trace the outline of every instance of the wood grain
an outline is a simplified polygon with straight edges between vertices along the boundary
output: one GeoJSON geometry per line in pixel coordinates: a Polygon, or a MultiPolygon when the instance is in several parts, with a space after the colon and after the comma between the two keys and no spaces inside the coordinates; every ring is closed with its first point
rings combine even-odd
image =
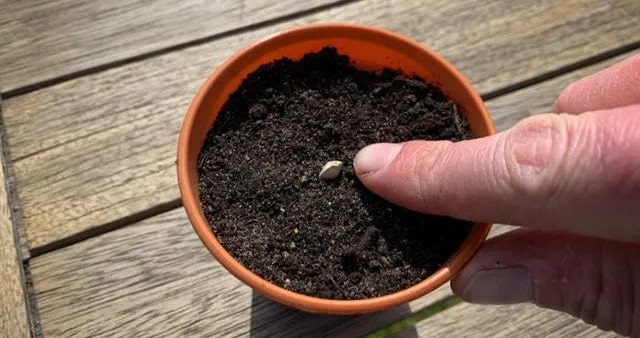
{"type": "Polygon", "coordinates": [[[616,337],[614,333],[600,331],[597,327],[585,323],[567,314],[547,309],[542,309],[532,304],[523,304],[503,306],[491,305],[475,305],[464,303],[455,306],[423,321],[416,325],[416,330],[421,337],[566,337],[616,337]]]}
{"type": "Polygon", "coordinates": [[[498,131],[502,131],[511,127],[521,119],[538,114],[553,112],[553,106],[556,99],[564,88],[569,84],[588,75],[593,74],[607,67],[634,55],[640,53],[640,49],[638,49],[606,60],[557,77],[537,85],[489,100],[486,105],[492,115],[498,131]]]}
{"type": "Polygon", "coordinates": [[[218,1],[197,0],[179,1],[169,0],[101,1],[68,0],[60,1],[29,0],[25,1],[5,1],[0,16],[0,89],[4,92],[90,68],[132,57],[265,21],[270,20],[331,3],[331,0],[296,1],[292,0],[278,1],[251,0],[241,1],[230,0],[218,1]]]}
{"type": "Polygon", "coordinates": [[[28,242],[33,247],[39,247],[77,233],[178,198],[174,167],[176,140],[182,116],[198,86],[217,65],[234,51],[250,42],[291,26],[327,20],[361,22],[385,27],[412,36],[440,52],[464,72],[482,92],[492,91],[628,43],[640,22],[640,1],[622,0],[605,5],[586,0],[573,0],[560,3],[550,0],[533,2],[498,0],[473,3],[433,0],[428,3],[412,0],[399,5],[388,2],[364,1],[289,22],[226,38],[77,79],[9,100],[5,104],[5,117],[24,215],[28,242]]]}
{"type": "MultiPolygon", "coordinates": [[[[377,314],[357,316],[338,316],[314,315],[293,310],[260,296],[234,278],[215,261],[192,231],[181,208],[126,227],[32,259],[31,267],[44,337],[101,336],[244,336],[261,337],[284,336],[314,336],[353,337],[362,335],[409,316],[413,312],[451,295],[448,284],[408,305],[377,314]]],[[[509,228],[497,227],[498,233],[509,228]]]]}
{"type": "Polygon", "coordinates": [[[22,284],[22,275],[20,265],[22,261],[19,254],[17,238],[12,221],[11,212],[11,206],[8,199],[7,181],[4,168],[4,157],[0,148],[0,282],[0,337],[8,337],[23,338],[30,337],[29,328],[29,322],[26,310],[25,295],[25,291],[22,284]]]}

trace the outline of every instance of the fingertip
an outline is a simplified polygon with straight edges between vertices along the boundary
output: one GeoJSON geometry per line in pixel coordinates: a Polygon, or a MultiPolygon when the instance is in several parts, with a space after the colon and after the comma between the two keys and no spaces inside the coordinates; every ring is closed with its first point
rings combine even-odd
{"type": "Polygon", "coordinates": [[[381,170],[390,164],[400,152],[402,148],[402,145],[394,143],[378,143],[376,144],[372,144],[365,147],[358,152],[354,158],[354,167],[355,171],[358,176],[367,176],[381,170]]]}
{"type": "Polygon", "coordinates": [[[640,54],[635,55],[602,70],[578,80],[567,86],[560,94],[554,105],[554,109],[556,113],[565,113],[578,114],[587,111],[601,110],[640,103],[640,54]]]}
{"type": "Polygon", "coordinates": [[[434,173],[434,164],[441,155],[444,149],[451,142],[445,141],[410,141],[399,144],[387,143],[372,144],[362,149],[354,158],[354,171],[364,185],[371,191],[381,197],[393,203],[415,211],[438,214],[442,215],[438,209],[439,204],[435,203],[442,186],[446,184],[447,179],[442,174],[434,173]],[[439,176],[440,180],[436,180],[435,176],[439,176]]]}
{"type": "Polygon", "coordinates": [[[570,107],[569,100],[573,91],[574,91],[572,87],[574,86],[575,82],[574,83],[567,85],[560,93],[554,104],[554,111],[556,114],[567,113],[577,113],[570,111],[570,107]]]}
{"type": "Polygon", "coordinates": [[[359,178],[366,187],[374,193],[391,202],[415,211],[464,219],[488,220],[496,209],[495,201],[507,199],[499,187],[494,184],[491,178],[497,171],[504,172],[497,167],[502,162],[492,161],[495,145],[500,140],[496,136],[459,142],[443,141],[410,141],[399,144],[376,144],[365,147],[354,157],[354,169],[359,178]]]}

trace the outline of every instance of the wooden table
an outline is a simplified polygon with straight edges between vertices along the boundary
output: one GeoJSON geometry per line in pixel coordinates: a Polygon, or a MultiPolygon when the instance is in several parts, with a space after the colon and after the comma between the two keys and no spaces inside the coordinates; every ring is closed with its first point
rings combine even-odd
{"type": "Polygon", "coordinates": [[[415,336],[611,336],[565,314],[528,305],[479,306],[462,303],[445,287],[409,304],[381,313],[363,316],[324,316],[301,313],[267,300],[231,276],[214,261],[191,230],[180,203],[174,163],[177,137],[184,112],[199,85],[222,61],[244,45],[289,27],[324,21],[345,21],[381,26],[407,35],[435,49],[466,74],[481,93],[501,131],[528,115],[550,111],[555,98],[566,84],[638,52],[640,41],[640,1],[532,0],[453,1],[449,0],[365,1],[310,0],[216,1],[190,0],[84,1],[0,0],[0,80],[3,144],[0,195],[0,337],[55,336],[357,336],[369,333],[415,336]]]}

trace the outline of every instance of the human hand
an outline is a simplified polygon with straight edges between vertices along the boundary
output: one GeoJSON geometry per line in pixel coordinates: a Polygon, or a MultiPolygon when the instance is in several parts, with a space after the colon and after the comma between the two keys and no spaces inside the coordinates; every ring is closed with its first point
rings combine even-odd
{"type": "Polygon", "coordinates": [[[354,159],[355,172],[366,187],[389,201],[417,211],[475,221],[520,225],[525,227],[489,240],[452,283],[453,291],[467,301],[486,304],[503,304],[529,302],[569,313],[603,329],[640,337],[640,54],[602,71],[575,82],[562,92],[555,105],[556,114],[544,114],[524,119],[509,130],[489,137],[453,143],[446,141],[413,141],[400,144],[376,144],[363,148],[354,159]]]}

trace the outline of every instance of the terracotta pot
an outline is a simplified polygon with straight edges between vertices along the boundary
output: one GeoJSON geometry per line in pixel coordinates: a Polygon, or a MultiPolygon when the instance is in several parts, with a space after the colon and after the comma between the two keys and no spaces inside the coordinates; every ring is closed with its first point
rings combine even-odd
{"type": "Polygon", "coordinates": [[[445,283],[455,276],[468,261],[483,242],[490,229],[490,224],[476,224],[468,237],[456,253],[436,272],[418,284],[398,292],[377,298],[358,300],[335,300],[312,297],[286,290],[263,279],[250,271],[233,258],[220,243],[212,232],[202,211],[198,188],[197,159],[206,136],[228,96],[238,88],[241,82],[248,74],[264,64],[283,57],[299,59],[306,53],[319,51],[323,47],[329,45],[337,47],[339,53],[346,54],[353,60],[356,68],[367,70],[379,70],[385,67],[401,70],[406,75],[418,75],[438,86],[461,107],[468,119],[473,133],[477,136],[485,136],[495,133],[491,119],[481,99],[469,83],[455,68],[442,58],[422,45],[405,37],[377,28],[348,24],[321,24],[306,26],[286,31],[253,44],[232,56],[211,75],[199,90],[185,116],[179,140],[177,161],[179,186],[185,209],[195,231],[206,247],[225,268],[240,280],[269,298],[292,307],[311,312],[337,314],[353,314],[379,311],[403,304],[424,295],[445,283]]]}

